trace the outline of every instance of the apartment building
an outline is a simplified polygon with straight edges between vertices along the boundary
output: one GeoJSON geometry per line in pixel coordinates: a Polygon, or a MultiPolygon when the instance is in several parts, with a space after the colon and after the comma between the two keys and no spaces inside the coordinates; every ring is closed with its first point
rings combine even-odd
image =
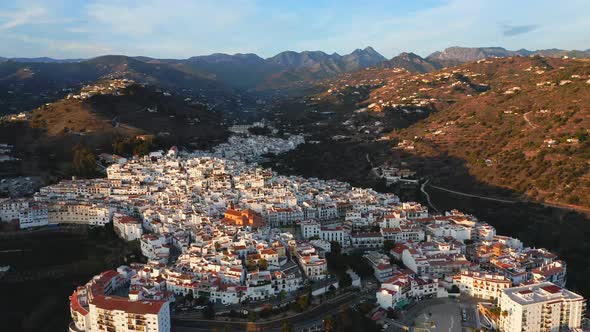
{"type": "Polygon", "coordinates": [[[499,319],[499,327],[501,331],[545,331],[556,332],[581,328],[582,318],[586,310],[586,302],[582,296],[549,282],[545,282],[536,284],[509,288],[503,290],[499,300],[501,312],[499,319]]]}
{"type": "Polygon", "coordinates": [[[488,300],[498,300],[503,290],[512,287],[512,282],[502,275],[488,272],[479,272],[465,271],[453,277],[453,284],[457,285],[462,292],[471,296],[488,300]]]}

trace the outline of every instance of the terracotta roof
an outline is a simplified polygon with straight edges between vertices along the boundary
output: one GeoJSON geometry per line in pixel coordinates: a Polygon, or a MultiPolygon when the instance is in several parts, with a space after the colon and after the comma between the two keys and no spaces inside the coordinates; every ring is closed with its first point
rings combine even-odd
{"type": "Polygon", "coordinates": [[[548,292],[552,294],[554,294],[559,292],[563,289],[562,288],[556,285],[550,285],[542,287],[541,287],[543,290],[548,292]]]}
{"type": "Polygon", "coordinates": [[[92,299],[91,303],[97,307],[103,309],[112,311],[117,310],[123,311],[127,313],[142,314],[153,314],[157,315],[166,301],[145,300],[137,301],[131,301],[123,297],[109,296],[97,295],[92,299]]]}
{"type": "Polygon", "coordinates": [[[77,312],[84,316],[85,316],[88,314],[88,310],[86,309],[79,303],[78,298],[77,291],[74,291],[70,298],[70,306],[72,310],[77,312]]]}

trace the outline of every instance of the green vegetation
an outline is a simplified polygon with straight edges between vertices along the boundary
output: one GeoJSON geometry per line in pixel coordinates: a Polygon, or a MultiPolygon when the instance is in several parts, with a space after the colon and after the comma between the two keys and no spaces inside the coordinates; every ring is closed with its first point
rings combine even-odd
{"type": "Polygon", "coordinates": [[[107,224],[104,228],[89,228],[85,226],[61,226],[56,230],[45,229],[12,235],[0,233],[0,260],[3,265],[11,265],[11,270],[0,281],[0,291],[3,300],[0,304],[4,319],[4,330],[9,331],[51,332],[67,329],[67,324],[70,320],[68,297],[78,285],[83,285],[93,276],[108,269],[112,269],[129,262],[143,260],[137,242],[126,242],[116,237],[111,224],[107,224]]]}
{"type": "Polygon", "coordinates": [[[86,178],[90,178],[97,175],[97,169],[96,158],[89,148],[81,145],[76,145],[73,149],[73,158],[72,163],[73,169],[73,173],[78,176],[86,178]]]}
{"type": "Polygon", "coordinates": [[[281,326],[281,332],[293,332],[293,325],[288,321],[284,321],[281,326]]]}
{"type": "Polygon", "coordinates": [[[122,156],[132,156],[130,155],[139,156],[143,156],[149,153],[153,149],[155,145],[154,140],[150,138],[142,139],[135,138],[131,137],[125,137],[127,138],[122,138],[113,143],[112,147],[114,153],[122,156]]]}
{"type": "Polygon", "coordinates": [[[326,254],[326,257],[329,270],[338,277],[340,287],[349,287],[352,283],[352,278],[345,272],[350,268],[362,278],[370,277],[373,273],[372,268],[368,265],[367,261],[362,257],[362,253],[342,254],[340,246],[337,242],[331,242],[331,252],[326,254]]]}
{"type": "Polygon", "coordinates": [[[213,304],[208,302],[208,303],[204,309],[202,311],[204,318],[209,319],[214,319],[215,317],[215,310],[213,306],[213,304]]]}
{"type": "Polygon", "coordinates": [[[258,262],[258,266],[260,270],[266,270],[268,267],[268,263],[266,259],[259,259],[258,262]]]}
{"type": "Polygon", "coordinates": [[[395,242],[391,240],[385,240],[383,243],[384,250],[387,252],[394,248],[395,244],[395,242]]]}

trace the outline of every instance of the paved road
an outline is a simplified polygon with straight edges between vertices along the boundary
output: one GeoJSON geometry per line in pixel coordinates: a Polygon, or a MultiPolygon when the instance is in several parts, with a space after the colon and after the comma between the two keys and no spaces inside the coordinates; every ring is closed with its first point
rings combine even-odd
{"type": "Polygon", "coordinates": [[[520,201],[509,200],[496,198],[489,197],[471,194],[466,193],[448,189],[446,188],[441,187],[432,185],[430,185],[430,187],[444,191],[452,193],[463,196],[471,197],[476,198],[493,201],[512,204],[520,203],[520,201]]]}
{"type": "Polygon", "coordinates": [[[427,179],[421,186],[420,190],[425,196],[427,200],[428,205],[433,209],[438,212],[438,210],[432,203],[429,194],[425,191],[425,187],[428,183],[431,180],[427,179]]]}
{"type": "Polygon", "coordinates": [[[295,331],[300,331],[316,326],[321,326],[323,318],[327,315],[337,313],[342,306],[348,306],[358,303],[365,298],[357,293],[348,293],[327,301],[312,309],[294,316],[249,324],[242,321],[219,321],[185,318],[181,316],[172,317],[173,332],[199,332],[210,331],[213,329],[223,330],[227,327],[230,331],[243,331],[247,329],[248,325],[255,327],[257,331],[280,331],[282,325],[284,321],[289,321],[293,326],[295,331]]]}

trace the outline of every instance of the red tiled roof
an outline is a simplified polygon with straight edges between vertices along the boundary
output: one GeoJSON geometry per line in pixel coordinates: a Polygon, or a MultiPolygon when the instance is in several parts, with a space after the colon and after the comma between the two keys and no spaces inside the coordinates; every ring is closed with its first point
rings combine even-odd
{"type": "Polygon", "coordinates": [[[78,298],[77,291],[74,291],[70,298],[70,306],[72,310],[77,312],[85,316],[88,314],[88,311],[79,303],[78,298]]]}
{"type": "Polygon", "coordinates": [[[112,311],[117,310],[123,311],[127,313],[142,314],[158,314],[166,301],[145,300],[137,301],[131,301],[123,297],[109,296],[97,295],[92,299],[91,303],[97,307],[103,309],[112,311]]]}
{"type": "Polygon", "coordinates": [[[561,287],[554,285],[549,285],[547,286],[541,287],[543,290],[548,292],[552,294],[554,294],[559,292],[563,289],[561,287]]]}

